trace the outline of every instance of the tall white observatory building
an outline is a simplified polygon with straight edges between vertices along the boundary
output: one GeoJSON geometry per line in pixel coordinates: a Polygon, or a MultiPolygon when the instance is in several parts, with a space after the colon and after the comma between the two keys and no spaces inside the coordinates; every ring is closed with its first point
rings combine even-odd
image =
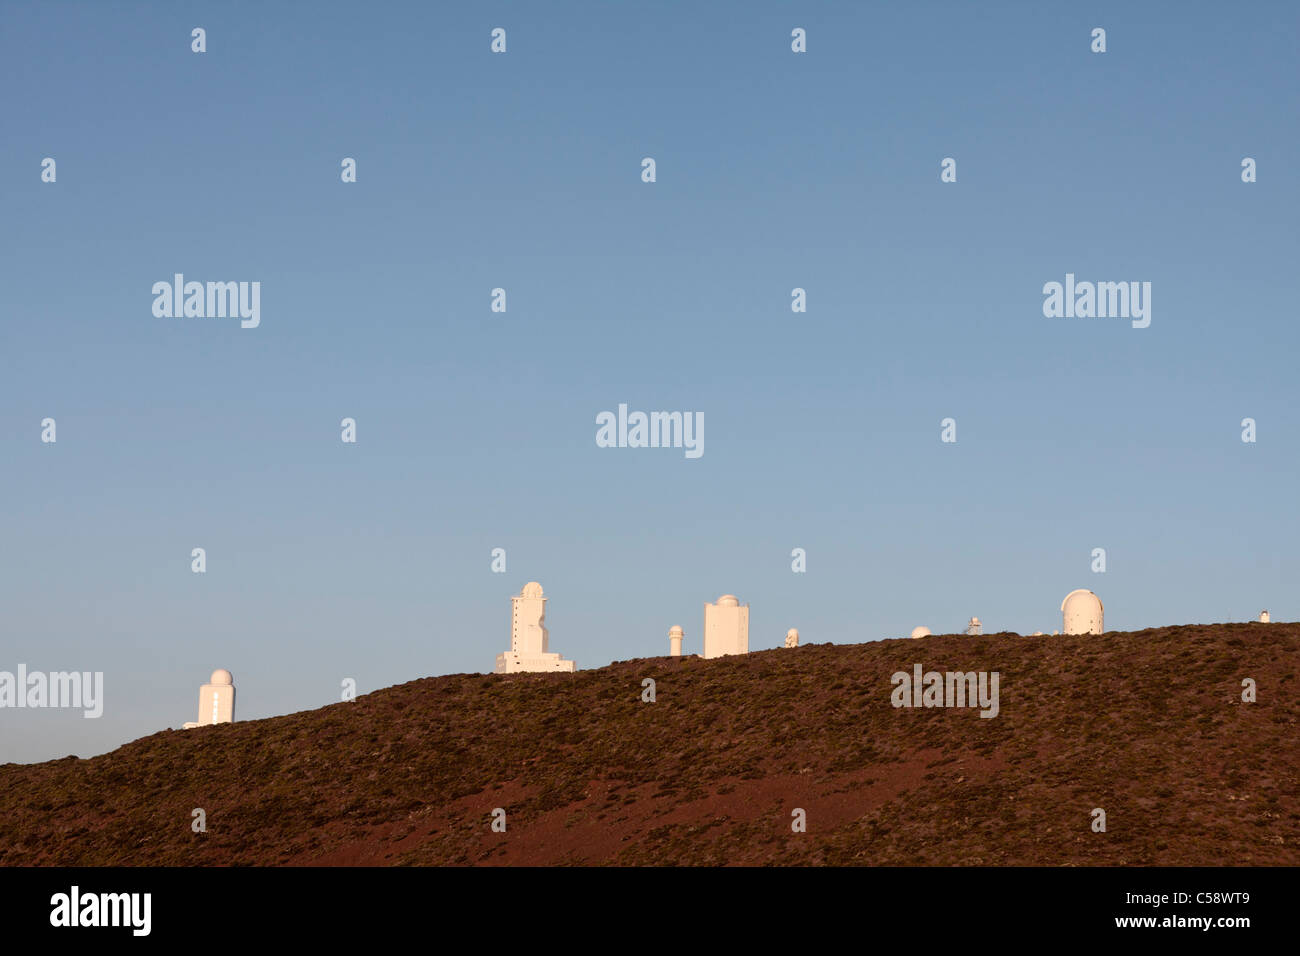
{"type": "Polygon", "coordinates": [[[518,596],[512,596],[511,629],[511,649],[496,656],[495,674],[554,671],[573,672],[576,666],[574,661],[561,658],[560,654],[549,651],[549,632],[545,625],[545,611],[547,599],[539,582],[527,582],[518,596]]]}
{"type": "Polygon", "coordinates": [[[736,595],[724,594],[713,604],[705,603],[703,643],[703,657],[707,659],[728,655],[748,654],[749,605],[740,605],[736,595]]]}

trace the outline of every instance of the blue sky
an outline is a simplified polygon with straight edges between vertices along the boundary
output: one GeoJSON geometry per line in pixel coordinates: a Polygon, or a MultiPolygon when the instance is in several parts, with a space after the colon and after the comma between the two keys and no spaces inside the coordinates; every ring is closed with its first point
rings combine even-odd
{"type": "Polygon", "coordinates": [[[978,614],[988,630],[1052,631],[1068,590],[1096,589],[1111,629],[1248,619],[1267,606],[1276,620],[1296,620],[1298,441],[1294,275],[1297,252],[1295,4],[949,4],[7,4],[0,13],[0,183],[0,492],[0,669],[105,671],[105,714],[0,709],[0,762],[92,754],[195,717],[197,688],[217,666],[235,673],[240,720],[331,704],[346,676],[363,692],[433,674],[488,670],[509,641],[509,597],[530,579],[545,585],[552,647],[584,667],[667,653],[671,624],[697,653],[704,603],[728,591],[751,605],[751,648],[777,647],[791,625],[809,642],[853,643],[905,635],[917,623],[950,633],[978,614]],[[151,286],[179,272],[194,280],[261,282],[261,323],[153,316],[151,286]],[[618,407],[703,412],[706,451],[597,448],[595,416],[618,407]],[[1069,273],[1083,280],[1152,282],[1152,320],[1044,318],[1042,286],[1069,273]],[[190,573],[191,548],[207,549],[207,574],[190,573]],[[341,418],[357,419],[357,444],[340,442],[341,418]],[[808,53],[790,52],[792,28],[808,30],[808,53]],[[939,182],[942,158],[957,159],[958,182],[939,182]],[[357,159],[358,182],[340,182],[341,158],[357,159]],[[492,28],[507,29],[507,53],[489,52],[492,28]],[[42,418],[57,419],[58,443],[40,442],[42,418]],[[507,289],[508,312],[489,311],[492,288],[507,289]],[[807,289],[808,312],[790,312],[792,288],[807,289]],[[1090,572],[1092,548],[1107,549],[1107,573],[1090,572]],[[190,52],[193,27],[207,29],[207,53],[190,52]],[[1240,441],[1242,418],[1257,419],[1258,442],[1240,441]],[[792,548],[807,549],[807,573],[791,573],[792,548]],[[957,443],[940,442],[942,418],[957,420],[957,443]],[[1096,26],[1108,30],[1105,55],[1088,49],[1096,26]],[[1240,182],[1245,156],[1258,162],[1258,183],[1240,182]],[[507,549],[507,573],[490,572],[494,547],[507,549]],[[57,183],[40,182],[45,156],[57,160],[57,183]],[[645,156],[657,160],[657,183],[640,181],[645,156]]]}

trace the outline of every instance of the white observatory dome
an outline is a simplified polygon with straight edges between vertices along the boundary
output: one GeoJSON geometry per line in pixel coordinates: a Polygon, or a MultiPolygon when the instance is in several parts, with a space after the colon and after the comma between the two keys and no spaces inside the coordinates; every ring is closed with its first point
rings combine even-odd
{"type": "Polygon", "coordinates": [[[1094,592],[1086,589],[1076,589],[1068,594],[1063,601],[1061,607],[1063,618],[1062,633],[1066,635],[1081,634],[1100,634],[1104,632],[1104,609],[1101,601],[1094,592]]]}

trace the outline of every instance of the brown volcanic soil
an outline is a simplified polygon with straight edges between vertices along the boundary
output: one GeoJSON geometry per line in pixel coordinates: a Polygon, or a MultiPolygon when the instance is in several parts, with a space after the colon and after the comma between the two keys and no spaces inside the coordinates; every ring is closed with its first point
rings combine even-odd
{"type": "Polygon", "coordinates": [[[1094,637],[944,636],[853,645],[812,645],[716,660],[649,658],[569,675],[455,675],[419,680],[315,711],[195,730],[160,732],[99,757],[0,767],[0,865],[441,864],[781,864],[1300,865],[1300,624],[1229,624],[1154,629],[1094,637]],[[1001,711],[983,720],[976,709],[894,709],[890,674],[919,662],[928,670],[995,670],[1001,673],[1001,711]],[[490,832],[490,814],[498,806],[507,810],[507,833],[490,832]],[[806,809],[808,833],[791,833],[791,809],[806,809]],[[1258,703],[1240,702],[1243,677],[1258,683],[1258,703]],[[1092,808],[1106,809],[1108,833],[1090,831],[1092,808]],[[191,809],[207,811],[208,833],[191,832],[191,809]],[[641,702],[641,678],[657,681],[657,702],[641,702]]]}

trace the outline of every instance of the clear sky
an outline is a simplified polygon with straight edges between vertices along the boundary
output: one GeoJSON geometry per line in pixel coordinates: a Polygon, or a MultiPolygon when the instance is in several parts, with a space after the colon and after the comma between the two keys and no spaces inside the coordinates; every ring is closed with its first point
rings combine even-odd
{"type": "Polygon", "coordinates": [[[1103,597],[1108,629],[1297,616],[1298,327],[1296,318],[1300,6],[1294,3],[463,3],[6,3],[0,10],[0,494],[0,669],[104,671],[105,714],[0,709],[0,762],[93,754],[196,717],[197,689],[217,666],[234,672],[241,720],[334,703],[347,676],[364,692],[429,675],[488,670],[509,641],[509,596],[531,579],[546,587],[551,648],[587,667],[666,653],[672,624],[698,653],[704,603],[729,592],[751,605],[751,649],[777,647],[793,625],[807,642],[852,643],[961,628],[975,614],[990,632],[1059,629],[1061,597],[1080,586],[1103,597]],[[154,317],[152,286],[180,271],[188,280],[261,282],[261,321],[154,317]],[[1043,286],[1070,273],[1082,281],[1150,281],[1152,322],[1043,316],[1043,286]],[[595,417],[618,407],[703,413],[705,450],[597,448],[595,417]],[[1090,52],[1092,28],[1107,29],[1107,53],[1090,52]],[[356,158],[357,183],[340,182],[342,158],[356,158]],[[507,30],[507,53],[490,52],[492,28],[507,30]],[[957,183],[939,182],[944,157],[957,160],[957,183]],[[207,573],[191,573],[192,548],[206,548],[207,573]],[[207,30],[207,53],[191,53],[192,28],[207,30]],[[356,418],[357,443],[340,441],[342,418],[356,418]],[[1258,182],[1241,182],[1242,157],[1256,159],[1258,182]],[[790,51],[793,28],[807,29],[807,53],[790,51]],[[807,313],[791,312],[792,288],[807,290],[807,313]],[[507,312],[489,310],[494,287],[507,289],[507,312]],[[791,572],[793,548],[807,550],[807,573],[791,572]],[[657,182],[641,182],[642,158],[656,159],[657,182]],[[57,182],[40,181],[44,157],[57,160],[57,182]],[[45,417],[57,420],[57,443],[40,441],[45,417]],[[940,442],[945,417],[957,421],[957,442],[940,442]],[[1257,442],[1241,441],[1244,417],[1257,420],[1257,442]],[[1096,547],[1107,549],[1107,572],[1091,572],[1096,547]],[[491,572],[496,547],[506,549],[507,573],[491,572]]]}

